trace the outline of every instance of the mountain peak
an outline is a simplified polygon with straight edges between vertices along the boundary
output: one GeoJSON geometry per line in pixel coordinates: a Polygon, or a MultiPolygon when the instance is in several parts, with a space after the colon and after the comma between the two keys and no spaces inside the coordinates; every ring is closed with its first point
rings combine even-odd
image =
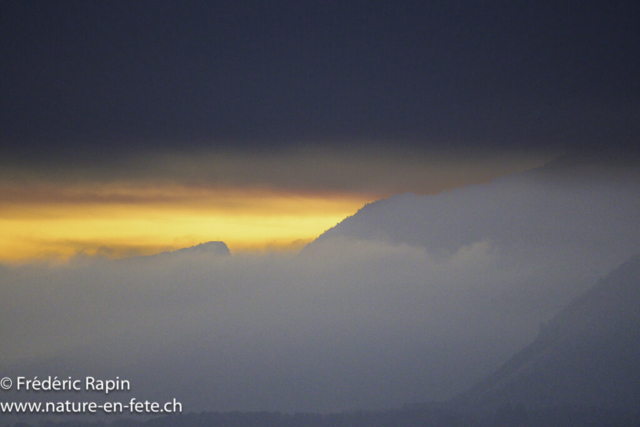
{"type": "Polygon", "coordinates": [[[127,263],[134,261],[142,261],[144,262],[154,260],[160,258],[165,259],[178,256],[193,255],[210,255],[220,257],[225,257],[232,256],[226,244],[221,241],[211,241],[203,243],[197,245],[172,251],[166,251],[153,255],[128,258],[119,261],[127,263]]]}
{"type": "Polygon", "coordinates": [[[230,256],[231,254],[227,246],[224,242],[220,241],[211,241],[203,243],[194,246],[180,249],[173,251],[162,252],[156,256],[177,255],[184,255],[207,254],[222,256],[230,256]]]}

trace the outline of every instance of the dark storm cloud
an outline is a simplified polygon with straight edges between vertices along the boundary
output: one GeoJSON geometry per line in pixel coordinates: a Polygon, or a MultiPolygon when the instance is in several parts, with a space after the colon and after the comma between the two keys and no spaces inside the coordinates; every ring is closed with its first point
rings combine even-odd
{"type": "Polygon", "coordinates": [[[495,147],[584,146],[615,142],[628,144],[638,138],[639,84],[637,8],[632,2],[484,2],[303,2],[260,3],[256,2],[51,2],[29,1],[4,3],[1,18],[1,138],[4,157],[41,157],[62,162],[91,162],[106,156],[153,148],[212,149],[267,150],[308,140],[339,143],[348,138],[395,140],[401,137],[408,148],[451,144],[495,147]]]}

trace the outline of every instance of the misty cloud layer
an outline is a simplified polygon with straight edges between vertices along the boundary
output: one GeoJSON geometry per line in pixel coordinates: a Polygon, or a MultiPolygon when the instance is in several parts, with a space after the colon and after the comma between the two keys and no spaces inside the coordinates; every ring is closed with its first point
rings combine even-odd
{"type": "Polygon", "coordinates": [[[637,181],[546,181],[538,176],[521,175],[495,183],[425,198],[403,195],[371,205],[336,228],[298,256],[268,253],[219,257],[209,254],[192,254],[113,261],[78,257],[67,266],[0,266],[2,372],[28,375],[119,376],[130,380],[136,396],[147,399],[181,399],[186,411],[270,409],[288,411],[392,407],[415,401],[446,398],[469,387],[533,339],[541,323],[639,249],[637,181]],[[369,224],[355,232],[354,223],[369,224]],[[433,228],[418,229],[421,220],[433,228]],[[371,223],[381,232],[374,236],[371,223]]]}

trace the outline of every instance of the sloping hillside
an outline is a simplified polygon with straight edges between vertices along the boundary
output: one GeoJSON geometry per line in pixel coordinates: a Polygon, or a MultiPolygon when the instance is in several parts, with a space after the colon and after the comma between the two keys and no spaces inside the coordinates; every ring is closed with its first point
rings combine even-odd
{"type": "Polygon", "coordinates": [[[640,309],[640,256],[635,256],[611,273],[586,294],[569,305],[545,325],[541,325],[541,330],[534,342],[516,355],[492,375],[455,401],[480,409],[489,410],[506,405],[523,405],[528,408],[574,405],[581,407],[602,407],[632,409],[640,408],[640,309]]]}

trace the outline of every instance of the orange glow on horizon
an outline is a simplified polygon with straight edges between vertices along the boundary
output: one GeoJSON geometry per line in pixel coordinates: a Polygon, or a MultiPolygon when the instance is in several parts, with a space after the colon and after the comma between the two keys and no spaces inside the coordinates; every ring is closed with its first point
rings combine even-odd
{"type": "Polygon", "coordinates": [[[16,164],[0,170],[0,262],[19,262],[37,259],[65,260],[79,253],[119,258],[184,248],[208,241],[224,241],[231,251],[297,248],[315,238],[369,202],[401,193],[432,194],[473,184],[485,183],[499,176],[532,168],[546,162],[547,154],[518,152],[490,155],[472,150],[467,153],[438,153],[413,155],[387,150],[372,151],[302,149],[284,153],[252,154],[216,152],[183,153],[161,152],[142,153],[114,163],[52,165],[48,167],[16,164]]]}
{"type": "Polygon", "coordinates": [[[0,261],[11,262],[39,259],[65,260],[79,253],[91,255],[99,254],[114,258],[150,254],[186,247],[213,240],[225,242],[231,250],[298,249],[357,210],[369,201],[362,196],[291,194],[266,190],[243,190],[200,188],[181,186],[168,186],[120,185],[111,184],[99,186],[36,187],[5,189],[0,192],[0,261]]]}

